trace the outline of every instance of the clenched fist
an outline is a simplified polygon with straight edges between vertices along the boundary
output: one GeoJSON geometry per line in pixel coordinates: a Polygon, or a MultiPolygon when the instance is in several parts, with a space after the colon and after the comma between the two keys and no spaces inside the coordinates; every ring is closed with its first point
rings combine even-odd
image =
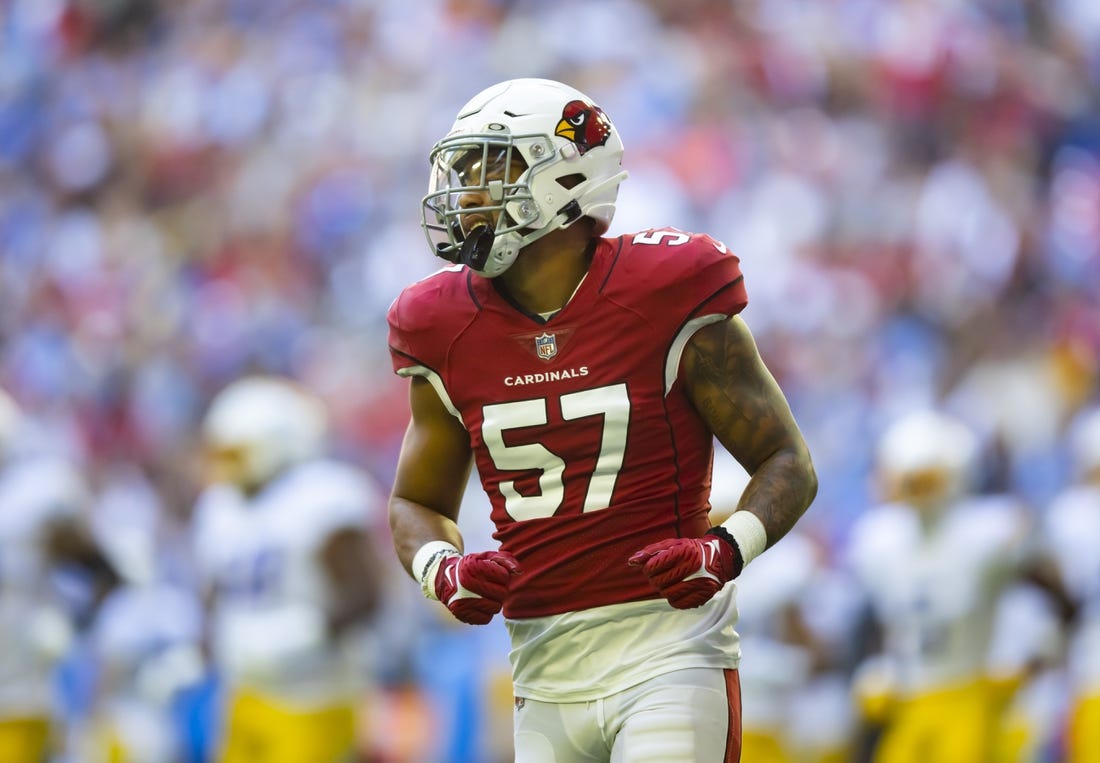
{"type": "Polygon", "coordinates": [[[434,578],[434,591],[438,599],[462,622],[479,625],[488,623],[501,609],[512,576],[521,573],[519,565],[511,554],[498,551],[485,551],[463,555],[446,556],[439,565],[434,578]]]}
{"type": "Polygon", "coordinates": [[[683,609],[698,607],[713,597],[726,583],[739,575],[743,566],[741,554],[735,542],[712,531],[699,538],[679,538],[663,540],[649,545],[632,555],[628,560],[631,565],[640,566],[655,588],[674,608],[683,609]]]}

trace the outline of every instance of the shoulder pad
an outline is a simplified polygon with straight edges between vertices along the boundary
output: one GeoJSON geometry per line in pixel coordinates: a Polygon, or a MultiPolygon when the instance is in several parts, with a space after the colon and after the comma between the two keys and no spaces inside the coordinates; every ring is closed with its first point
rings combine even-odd
{"type": "Polygon", "coordinates": [[[448,266],[406,287],[390,306],[387,315],[389,330],[389,344],[394,370],[398,372],[411,366],[421,365],[437,369],[443,360],[433,350],[436,345],[440,326],[453,326],[457,332],[477,310],[477,304],[469,290],[468,279],[469,271],[463,266],[448,266]]]}

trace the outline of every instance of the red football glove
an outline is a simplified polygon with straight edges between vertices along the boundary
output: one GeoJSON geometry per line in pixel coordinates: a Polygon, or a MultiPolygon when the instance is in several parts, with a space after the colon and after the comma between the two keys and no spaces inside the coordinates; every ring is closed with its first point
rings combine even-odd
{"type": "Polygon", "coordinates": [[[699,538],[680,538],[663,540],[649,545],[632,555],[628,560],[631,565],[641,566],[655,588],[677,609],[687,609],[700,606],[713,597],[726,583],[739,575],[743,566],[740,550],[732,538],[725,538],[713,530],[699,538]]]}
{"type": "Polygon", "coordinates": [[[434,588],[436,596],[452,613],[457,619],[465,623],[479,625],[488,623],[500,610],[509,585],[511,576],[520,573],[519,565],[510,553],[495,551],[484,551],[461,556],[455,555],[447,557],[441,562],[436,574],[434,588]]]}

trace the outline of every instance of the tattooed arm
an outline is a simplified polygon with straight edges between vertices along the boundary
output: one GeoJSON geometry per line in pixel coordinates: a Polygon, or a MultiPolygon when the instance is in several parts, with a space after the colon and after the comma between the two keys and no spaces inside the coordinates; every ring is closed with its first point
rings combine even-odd
{"type": "Polygon", "coordinates": [[[688,344],[682,362],[687,395],[714,435],[751,476],[736,511],[748,511],[759,519],[766,533],[766,547],[770,547],[789,531],[810,505],[817,492],[817,478],[807,446],[781,390],[760,357],[753,337],[743,320],[736,317],[710,325],[696,332],[688,344]]]}

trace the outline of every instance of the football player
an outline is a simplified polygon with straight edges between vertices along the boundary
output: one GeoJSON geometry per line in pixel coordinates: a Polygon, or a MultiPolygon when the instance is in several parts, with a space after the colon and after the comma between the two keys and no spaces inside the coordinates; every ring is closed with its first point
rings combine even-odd
{"type": "Polygon", "coordinates": [[[218,759],[223,763],[334,763],[348,759],[357,745],[356,708],[367,687],[363,626],[378,604],[383,571],[373,547],[373,526],[382,513],[382,495],[365,472],[325,456],[327,412],[319,399],[287,379],[255,375],[232,382],[213,399],[202,426],[212,468],[210,484],[198,499],[194,520],[196,561],[211,600],[210,637],[213,657],[228,694],[225,734],[218,759]]]}
{"type": "Polygon", "coordinates": [[[89,723],[78,726],[70,736],[80,753],[74,757],[84,763],[178,763],[185,758],[183,736],[176,714],[181,693],[197,685],[205,674],[201,651],[201,606],[193,590],[161,581],[143,580],[120,587],[105,601],[85,642],[85,651],[95,666],[94,694],[89,723]]]}
{"type": "Polygon", "coordinates": [[[0,642],[0,761],[47,761],[49,752],[61,743],[56,726],[58,707],[53,688],[56,667],[69,651],[79,630],[90,623],[99,605],[120,580],[114,566],[91,535],[85,514],[92,495],[83,475],[69,458],[38,452],[22,452],[19,442],[25,421],[23,412],[7,393],[0,391],[0,642]],[[55,584],[61,579],[69,583],[61,589],[55,584]]]}
{"type": "Polygon", "coordinates": [[[622,179],[623,141],[606,113],[590,97],[560,82],[521,78],[493,85],[462,106],[450,131],[432,150],[429,190],[422,203],[422,223],[433,252],[451,264],[405,289],[389,309],[390,343],[395,372],[410,379],[411,419],[400,455],[389,507],[396,554],[429,598],[438,599],[463,623],[483,624],[502,611],[512,644],[515,752],[519,763],[562,761],[734,761],[740,756],[740,702],[734,580],[745,566],[788,532],[816,496],[816,477],[806,444],[779,387],[762,361],[741,312],[748,301],[737,257],[710,236],[662,227],[606,238],[622,179]],[[455,518],[473,464],[490,502],[498,548],[466,554],[455,518]],[[714,437],[751,475],[735,512],[718,526],[707,521],[714,437]]]}
{"type": "Polygon", "coordinates": [[[1069,644],[1068,671],[1072,684],[1067,756],[1068,763],[1083,763],[1100,759],[1100,551],[1100,407],[1093,407],[1084,410],[1075,418],[1069,431],[1069,437],[1073,482],[1054,499],[1044,518],[1044,534],[1049,551],[1056,560],[1065,587],[1073,599],[1076,611],[1069,644]]]}
{"type": "Polygon", "coordinates": [[[852,527],[846,559],[865,592],[882,644],[858,669],[854,686],[866,721],[882,730],[872,759],[878,763],[902,763],[933,760],[943,763],[987,760],[998,722],[999,701],[986,673],[998,602],[1024,563],[1029,518],[1021,505],[1012,499],[973,494],[978,439],[962,421],[937,410],[917,410],[891,424],[878,442],[876,467],[886,502],[863,514],[852,527]]]}

